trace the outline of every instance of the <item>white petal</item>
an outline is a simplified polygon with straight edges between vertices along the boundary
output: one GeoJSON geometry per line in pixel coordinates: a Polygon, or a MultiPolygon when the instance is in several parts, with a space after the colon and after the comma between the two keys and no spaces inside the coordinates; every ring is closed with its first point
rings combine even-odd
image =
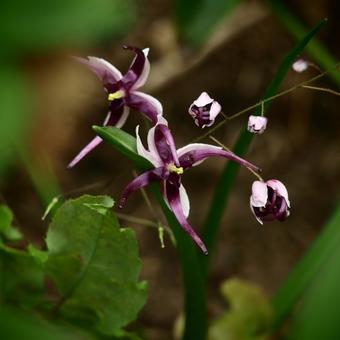
{"type": "Polygon", "coordinates": [[[143,92],[137,91],[133,91],[134,94],[140,96],[138,97],[142,97],[145,101],[147,101],[155,108],[157,115],[162,115],[163,113],[163,108],[161,103],[154,97],[143,92]]]}
{"type": "Polygon", "coordinates": [[[190,203],[186,190],[182,184],[181,183],[179,190],[181,204],[183,212],[186,218],[189,216],[190,208],[190,203]]]}
{"type": "Polygon", "coordinates": [[[150,151],[146,150],[141,140],[139,133],[139,124],[136,128],[136,145],[138,154],[143,157],[150,161],[155,167],[157,167],[159,166],[159,162],[157,162],[157,161],[150,151]]]}
{"type": "Polygon", "coordinates": [[[193,102],[193,104],[199,107],[201,107],[206,105],[212,102],[213,102],[213,100],[206,92],[202,92],[200,96],[193,102]]]}
{"type": "Polygon", "coordinates": [[[251,205],[254,207],[265,207],[266,204],[268,199],[268,189],[266,183],[259,181],[254,181],[252,185],[252,194],[250,198],[251,205]]]}
{"type": "MultiPolygon", "coordinates": [[[[221,150],[222,148],[220,147],[207,144],[203,143],[191,143],[177,150],[177,154],[179,158],[186,153],[191,151],[198,150],[205,150],[208,148],[211,150],[215,149],[217,150],[221,150]]],[[[201,164],[205,159],[202,160],[197,162],[192,165],[195,166],[201,164]]]]}
{"type": "Polygon", "coordinates": [[[307,71],[308,66],[309,66],[307,61],[306,63],[306,61],[302,59],[299,59],[293,63],[292,67],[295,72],[301,73],[305,71],[306,69],[307,71]]]}
{"type": "Polygon", "coordinates": [[[290,202],[288,196],[288,192],[286,188],[283,183],[278,180],[273,179],[267,181],[266,184],[274,190],[281,196],[285,199],[286,202],[288,207],[290,208],[290,202]]]}
{"type": "Polygon", "coordinates": [[[211,108],[210,109],[210,119],[214,121],[217,116],[221,111],[221,109],[222,109],[220,104],[216,101],[215,100],[212,104],[211,108]]]}
{"type": "Polygon", "coordinates": [[[254,216],[261,225],[263,225],[263,221],[256,215],[254,209],[252,205],[251,198],[250,199],[250,208],[254,216]]]}
{"type": "Polygon", "coordinates": [[[124,110],[122,115],[120,119],[119,119],[115,125],[115,127],[120,128],[122,128],[126,121],[129,115],[130,109],[126,106],[124,106],[124,110]]]}

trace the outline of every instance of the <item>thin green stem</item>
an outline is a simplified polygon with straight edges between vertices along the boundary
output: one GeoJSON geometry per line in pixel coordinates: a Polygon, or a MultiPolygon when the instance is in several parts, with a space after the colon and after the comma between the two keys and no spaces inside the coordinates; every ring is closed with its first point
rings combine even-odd
{"type": "Polygon", "coordinates": [[[193,142],[197,142],[204,139],[221,128],[225,124],[229,121],[261,106],[263,108],[260,112],[264,112],[264,104],[294,91],[299,88],[303,88],[307,85],[323,77],[336,69],[340,66],[340,63],[337,63],[331,70],[325,71],[310,79],[302,82],[290,88],[280,92],[272,96],[262,99],[256,103],[229,116],[211,128],[205,133],[196,138],[193,142]]]}
{"type": "Polygon", "coordinates": [[[180,261],[184,287],[184,303],[185,325],[182,340],[205,340],[207,335],[207,329],[208,325],[207,316],[206,297],[205,284],[198,259],[200,257],[204,257],[203,253],[198,253],[192,241],[177,222],[177,220],[173,214],[168,208],[157,186],[152,186],[151,190],[155,195],[157,200],[161,206],[163,211],[176,239],[178,254],[180,261]]]}
{"type": "Polygon", "coordinates": [[[340,96],[340,92],[338,92],[334,90],[327,88],[312,86],[304,85],[303,88],[314,90],[322,92],[326,92],[337,96],[340,96]]]}

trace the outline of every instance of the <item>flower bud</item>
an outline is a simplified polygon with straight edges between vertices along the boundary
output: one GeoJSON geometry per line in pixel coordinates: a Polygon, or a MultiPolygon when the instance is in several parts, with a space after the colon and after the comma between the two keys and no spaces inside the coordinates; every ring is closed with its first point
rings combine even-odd
{"type": "Polygon", "coordinates": [[[277,180],[273,179],[265,182],[259,181],[253,182],[252,189],[252,194],[250,198],[250,207],[255,217],[262,225],[264,221],[271,221],[275,220],[284,221],[289,215],[290,204],[287,190],[283,183],[277,180]]]}
{"type": "Polygon", "coordinates": [[[261,134],[265,131],[267,124],[268,119],[265,117],[261,116],[257,116],[251,115],[248,120],[248,131],[255,134],[261,134]]]}
{"type": "Polygon", "coordinates": [[[194,119],[196,125],[202,128],[211,126],[214,122],[217,115],[221,112],[221,108],[220,104],[209,96],[206,92],[202,92],[200,96],[193,102],[189,108],[189,113],[194,119]]]}
{"type": "Polygon", "coordinates": [[[295,72],[300,73],[304,72],[308,68],[309,64],[304,59],[300,58],[293,63],[292,67],[295,72]]]}

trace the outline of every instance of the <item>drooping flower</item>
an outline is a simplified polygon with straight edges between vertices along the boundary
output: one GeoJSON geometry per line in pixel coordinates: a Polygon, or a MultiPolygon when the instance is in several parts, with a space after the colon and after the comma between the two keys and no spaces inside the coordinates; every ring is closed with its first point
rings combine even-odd
{"type": "MultiPolygon", "coordinates": [[[[149,74],[150,68],[150,64],[147,57],[149,49],[142,50],[136,47],[124,46],[124,49],[133,51],[136,55],[131,65],[126,73],[123,76],[120,71],[111,64],[105,60],[97,57],[79,58],[74,58],[89,67],[97,76],[102,83],[104,89],[107,94],[109,109],[106,117],[102,126],[114,126],[120,128],[123,126],[129,114],[129,110],[133,109],[142,113],[151,121],[153,125],[157,123],[157,119],[158,115],[162,115],[163,110],[160,102],[155,98],[142,92],[137,91],[140,87],[144,85],[149,74]]],[[[98,145],[102,142],[101,138],[97,136],[88,144],[80,152],[70,163],[67,167],[72,167],[76,164],[98,145]]]]}
{"type": "Polygon", "coordinates": [[[189,108],[189,113],[193,118],[196,125],[202,128],[211,126],[214,122],[216,117],[221,111],[221,105],[216,101],[209,96],[206,92],[202,92],[200,96],[193,102],[189,108]]]}
{"type": "Polygon", "coordinates": [[[222,150],[222,148],[216,146],[205,144],[190,144],[177,150],[175,144],[173,137],[166,123],[162,118],[158,124],[149,130],[147,139],[148,143],[148,150],[144,148],[139,135],[139,127],[136,128],[137,146],[138,154],[144,157],[152,164],[154,168],[143,173],[128,184],[125,189],[120,200],[119,207],[123,207],[131,193],[155,181],[160,183],[162,195],[182,227],[190,236],[205,254],[207,254],[207,248],[188,222],[187,218],[189,214],[190,206],[188,196],[184,187],[181,182],[181,176],[183,172],[200,163],[210,157],[216,156],[223,157],[236,162],[255,171],[259,171],[259,168],[243,159],[230,152],[222,150]]]}
{"type": "Polygon", "coordinates": [[[300,58],[293,63],[292,67],[295,72],[300,73],[301,73],[308,69],[309,65],[309,63],[303,59],[301,58],[300,58]]]}
{"type": "Polygon", "coordinates": [[[283,183],[277,180],[273,179],[265,182],[259,181],[253,182],[252,187],[252,194],[250,198],[250,207],[254,215],[259,223],[263,224],[264,221],[271,221],[275,220],[284,221],[289,215],[290,204],[288,196],[288,192],[286,188],[283,183]]]}
{"type": "Polygon", "coordinates": [[[258,116],[250,115],[248,121],[248,131],[255,134],[261,134],[265,131],[267,124],[268,120],[267,118],[262,116],[258,116]]]}

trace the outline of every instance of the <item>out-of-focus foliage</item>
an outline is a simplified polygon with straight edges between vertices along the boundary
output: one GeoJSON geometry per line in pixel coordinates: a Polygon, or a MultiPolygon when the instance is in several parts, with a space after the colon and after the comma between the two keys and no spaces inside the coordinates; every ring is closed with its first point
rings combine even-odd
{"type": "Polygon", "coordinates": [[[29,88],[23,74],[12,64],[7,64],[3,63],[0,66],[0,91],[1,95],[0,106],[0,183],[7,166],[13,159],[14,155],[14,151],[18,146],[18,141],[22,139],[25,126],[27,124],[30,104],[29,88]]]}
{"type": "Polygon", "coordinates": [[[22,236],[21,232],[17,228],[12,225],[13,221],[13,214],[11,210],[6,206],[4,205],[0,205],[0,240],[3,238],[8,241],[16,241],[21,240],[22,236]]]}
{"type": "Polygon", "coordinates": [[[175,15],[179,36],[188,42],[194,45],[199,45],[205,42],[205,41],[213,31],[219,21],[233,9],[236,4],[240,2],[239,0],[185,0],[187,1],[179,0],[175,0],[175,15]]]}
{"type": "MultiPolygon", "coordinates": [[[[267,0],[268,3],[277,17],[289,32],[297,39],[302,39],[306,35],[307,31],[303,24],[294,16],[285,5],[283,1],[277,0],[267,0]]],[[[335,82],[339,88],[340,84],[340,76],[338,71],[334,67],[338,60],[317,40],[313,40],[306,48],[307,52],[318,65],[325,70],[329,70],[333,69],[333,72],[330,72],[330,76],[335,82]]]]}
{"type": "Polygon", "coordinates": [[[0,312],[0,331],[1,339],[5,339],[8,340],[12,339],[19,340],[38,340],[42,339],[57,340],[69,340],[74,339],[74,335],[73,337],[66,335],[66,332],[55,327],[54,327],[47,323],[33,318],[17,311],[12,309],[1,307],[0,312]]]}
{"type": "Polygon", "coordinates": [[[252,283],[237,279],[229,279],[223,283],[221,288],[222,294],[229,306],[228,310],[211,325],[209,332],[209,340],[231,340],[235,339],[254,340],[263,340],[268,338],[268,334],[271,328],[271,325],[273,313],[271,305],[268,299],[260,287],[252,283]]]}
{"type": "Polygon", "coordinates": [[[135,15],[135,7],[134,0],[60,0],[56,1],[34,0],[29,1],[19,0],[10,1],[6,0],[1,2],[0,9],[0,30],[1,34],[0,39],[3,53],[11,54],[26,51],[34,51],[44,49],[69,46],[80,46],[106,37],[111,39],[122,33],[133,23],[135,15]]]}
{"type": "Polygon", "coordinates": [[[275,326],[280,325],[287,314],[291,312],[296,303],[303,297],[304,302],[302,306],[295,315],[296,319],[292,337],[294,339],[336,339],[340,337],[339,328],[339,317],[338,308],[340,304],[339,284],[340,276],[339,265],[338,265],[340,253],[340,207],[338,207],[331,219],[326,225],[321,233],[304,257],[300,260],[290,273],[280,289],[274,297],[273,304],[275,311],[275,326]]]}

